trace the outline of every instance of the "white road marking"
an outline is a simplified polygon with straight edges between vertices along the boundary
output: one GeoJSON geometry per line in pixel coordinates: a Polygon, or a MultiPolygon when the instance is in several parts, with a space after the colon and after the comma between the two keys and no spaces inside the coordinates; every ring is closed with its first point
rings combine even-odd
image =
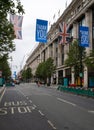
{"type": "Polygon", "coordinates": [[[39,109],[38,111],[43,117],[44,115],[39,109]]]}
{"type": "Polygon", "coordinates": [[[63,99],[59,98],[57,98],[58,100],[71,105],[74,106],[75,106],[77,105],[73,103],[63,99]]]}
{"type": "Polygon", "coordinates": [[[28,97],[25,98],[30,99],[28,97]]]}
{"type": "Polygon", "coordinates": [[[18,90],[25,98],[26,96],[23,92],[18,89],[15,90],[18,90]]]}
{"type": "Polygon", "coordinates": [[[94,114],[94,111],[90,110],[88,110],[88,112],[94,114]]]}
{"type": "Polygon", "coordinates": [[[36,108],[37,107],[34,103],[33,106],[34,107],[36,108]]]}
{"type": "Polygon", "coordinates": [[[50,120],[47,120],[47,121],[51,127],[55,130],[56,130],[56,128],[50,120]]]}
{"type": "Polygon", "coordinates": [[[0,103],[2,99],[6,90],[6,88],[5,88],[0,98],[0,103]]]}
{"type": "Polygon", "coordinates": [[[32,100],[29,100],[30,103],[32,103],[32,100]]]}

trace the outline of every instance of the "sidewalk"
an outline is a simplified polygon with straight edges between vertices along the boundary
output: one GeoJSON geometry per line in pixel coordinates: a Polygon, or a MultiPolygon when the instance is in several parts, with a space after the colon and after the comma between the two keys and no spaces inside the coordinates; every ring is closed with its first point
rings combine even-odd
{"type": "Polygon", "coordinates": [[[67,86],[69,87],[66,86],[66,87],[62,85],[59,85],[57,89],[58,90],[65,92],[67,92],[78,95],[90,97],[94,98],[94,89],[92,88],[87,88],[87,89],[79,87],[71,87],[67,86]]]}
{"type": "Polygon", "coordinates": [[[49,86],[48,87],[46,83],[45,85],[41,85],[41,86],[49,88],[56,89],[58,88],[58,85],[54,84],[52,84],[49,86]]]}
{"type": "Polygon", "coordinates": [[[51,86],[46,86],[48,87],[56,89],[58,88],[58,85],[54,84],[49,85],[51,86]]]}

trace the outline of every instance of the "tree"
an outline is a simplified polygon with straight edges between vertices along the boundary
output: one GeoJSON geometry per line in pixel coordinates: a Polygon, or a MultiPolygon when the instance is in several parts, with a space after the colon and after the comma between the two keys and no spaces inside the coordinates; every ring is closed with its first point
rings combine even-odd
{"type": "Polygon", "coordinates": [[[33,74],[32,76],[32,70],[29,66],[27,69],[22,71],[22,78],[24,81],[28,81],[32,78],[33,74]]]}
{"type": "Polygon", "coordinates": [[[39,64],[35,73],[36,77],[40,79],[45,79],[46,75],[46,73],[44,76],[45,70],[45,62],[43,62],[39,64]]]}
{"type": "Polygon", "coordinates": [[[23,81],[26,81],[26,70],[23,70],[21,76],[23,81]]]}
{"type": "Polygon", "coordinates": [[[86,56],[86,52],[84,47],[79,46],[78,42],[76,39],[74,42],[70,44],[69,52],[67,53],[68,57],[65,61],[65,65],[67,66],[74,67],[75,80],[79,75],[81,73],[83,73],[83,58],[84,60],[86,56]]]}
{"type": "MultiPolygon", "coordinates": [[[[40,63],[38,67],[37,68],[36,73],[36,77],[45,81],[46,83],[47,81],[46,82],[47,78],[50,80],[50,79],[56,68],[54,65],[53,60],[51,57],[49,58],[44,62],[40,63]]],[[[49,82],[50,82],[51,81],[49,81],[49,82]]]]}
{"type": "Polygon", "coordinates": [[[92,50],[89,55],[89,56],[86,57],[84,61],[84,63],[85,63],[87,67],[91,67],[94,68],[94,50],[92,50]]]}
{"type": "Polygon", "coordinates": [[[32,70],[29,66],[26,70],[26,79],[29,83],[29,81],[32,77],[32,70]]]}
{"type": "Polygon", "coordinates": [[[54,64],[54,62],[52,58],[51,57],[47,59],[46,64],[46,71],[45,69],[47,77],[50,78],[54,72],[56,68],[54,64]]]}
{"type": "Polygon", "coordinates": [[[13,26],[9,21],[8,19],[8,15],[11,13],[12,14],[20,13],[19,14],[21,13],[22,15],[24,12],[23,6],[21,4],[20,0],[15,0],[15,2],[12,0],[0,0],[0,56],[3,56],[10,53],[11,52],[15,50],[15,44],[14,46],[13,41],[15,37],[13,26]]]}
{"type": "Polygon", "coordinates": [[[5,80],[9,78],[11,75],[11,71],[7,60],[7,56],[5,55],[2,57],[0,57],[0,69],[2,72],[2,77],[6,79],[5,80]]]}

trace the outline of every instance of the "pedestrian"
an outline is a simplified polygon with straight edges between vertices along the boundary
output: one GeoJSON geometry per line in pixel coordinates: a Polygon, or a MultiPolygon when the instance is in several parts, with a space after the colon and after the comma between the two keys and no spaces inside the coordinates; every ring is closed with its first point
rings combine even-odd
{"type": "Polygon", "coordinates": [[[39,88],[40,86],[40,82],[39,80],[37,84],[38,86],[39,88]]]}

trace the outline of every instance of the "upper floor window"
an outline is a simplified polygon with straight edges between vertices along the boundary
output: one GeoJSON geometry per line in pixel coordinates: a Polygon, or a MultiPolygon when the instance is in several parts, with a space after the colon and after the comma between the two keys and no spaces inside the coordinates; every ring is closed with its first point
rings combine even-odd
{"type": "Polygon", "coordinates": [[[85,18],[84,16],[81,20],[80,18],[79,25],[80,26],[85,26],[85,18]]]}

